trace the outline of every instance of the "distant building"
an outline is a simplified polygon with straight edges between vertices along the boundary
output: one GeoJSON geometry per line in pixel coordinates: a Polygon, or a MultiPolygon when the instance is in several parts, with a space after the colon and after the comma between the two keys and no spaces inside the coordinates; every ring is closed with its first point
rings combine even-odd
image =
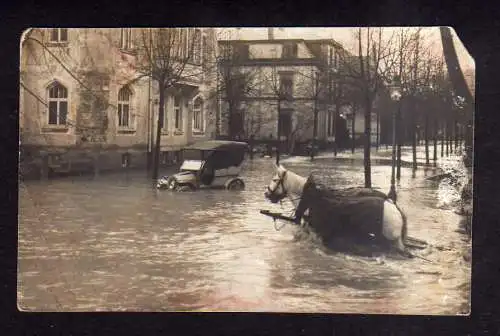
{"type": "MultiPolygon", "coordinates": [[[[218,40],[220,61],[219,88],[221,88],[219,116],[221,133],[228,136],[238,135],[247,139],[251,137],[263,140],[276,139],[278,134],[292,147],[296,143],[308,142],[313,138],[314,128],[314,111],[317,110],[317,124],[316,137],[320,143],[327,144],[335,142],[340,146],[348,147],[353,139],[360,143],[364,135],[364,103],[362,97],[348,92],[354,90],[341,74],[347,61],[350,67],[356,67],[357,57],[352,56],[338,43],[331,39],[306,40],[302,39],[274,39],[273,32],[270,28],[268,39],[256,40],[218,40]],[[354,130],[352,128],[354,114],[355,115],[354,130]],[[278,99],[280,92],[282,97],[278,99]]],[[[374,102],[371,124],[372,144],[388,139],[387,106],[379,103],[387,99],[387,94],[381,89],[374,102]]]]}
{"type": "MultiPolygon", "coordinates": [[[[29,29],[23,35],[21,43],[20,137],[23,162],[32,167],[38,167],[48,160],[49,169],[64,171],[86,169],[97,164],[101,170],[125,167],[145,167],[148,155],[152,148],[157,121],[158,105],[158,87],[149,77],[140,78],[137,68],[139,45],[149,29],[66,29],[29,29]]],[[[182,146],[192,142],[214,136],[215,99],[211,99],[213,89],[211,77],[202,71],[202,62],[205,58],[205,50],[213,50],[215,39],[214,29],[182,28],[183,43],[188,47],[189,36],[198,36],[196,50],[191,61],[186,66],[187,70],[198,74],[182,80],[168,92],[165,104],[165,117],[161,141],[162,163],[167,163],[182,146]]]]}
{"type": "Polygon", "coordinates": [[[220,98],[220,126],[221,134],[231,136],[236,134],[248,138],[252,136],[256,139],[277,139],[278,131],[282,139],[291,142],[302,142],[312,140],[314,129],[314,111],[317,110],[317,139],[325,142],[333,136],[334,110],[333,91],[339,88],[332,75],[338,65],[337,49],[341,47],[334,40],[273,39],[271,35],[268,40],[218,40],[220,64],[219,86],[222,90],[220,98]]]}

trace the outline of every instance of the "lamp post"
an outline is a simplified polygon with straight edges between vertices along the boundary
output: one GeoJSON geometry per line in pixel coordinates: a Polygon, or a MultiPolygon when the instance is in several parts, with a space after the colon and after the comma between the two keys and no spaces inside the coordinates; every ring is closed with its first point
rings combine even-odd
{"type": "Polygon", "coordinates": [[[396,102],[398,106],[393,113],[392,138],[392,156],[391,179],[391,183],[390,190],[388,196],[390,198],[396,203],[397,198],[395,186],[395,177],[396,155],[396,131],[397,127],[396,124],[396,120],[397,112],[400,107],[399,102],[402,96],[400,91],[401,87],[399,76],[395,76],[392,82],[389,87],[390,89],[390,93],[392,101],[396,102]]]}

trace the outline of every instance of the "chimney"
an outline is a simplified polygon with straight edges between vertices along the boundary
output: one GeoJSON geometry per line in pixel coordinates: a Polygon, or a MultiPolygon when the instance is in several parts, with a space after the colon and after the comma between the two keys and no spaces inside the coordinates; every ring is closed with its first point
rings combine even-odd
{"type": "Polygon", "coordinates": [[[270,40],[274,40],[274,28],[268,28],[268,39],[270,40]]]}

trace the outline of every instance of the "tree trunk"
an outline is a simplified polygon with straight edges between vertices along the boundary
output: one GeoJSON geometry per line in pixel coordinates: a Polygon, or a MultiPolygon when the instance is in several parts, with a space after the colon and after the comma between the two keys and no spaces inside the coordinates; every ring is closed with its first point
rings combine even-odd
{"type": "Polygon", "coordinates": [[[450,140],[449,124],[448,120],[446,120],[445,127],[445,131],[446,137],[445,135],[446,147],[446,155],[448,158],[449,154],[449,138],[450,140]]]}
{"type": "Polygon", "coordinates": [[[338,150],[338,133],[337,135],[338,125],[337,125],[339,114],[339,105],[337,101],[335,104],[335,109],[333,119],[333,124],[334,146],[334,156],[337,156],[338,150]]]}
{"type": "Polygon", "coordinates": [[[351,151],[353,155],[355,152],[355,130],[356,112],[356,105],[353,105],[352,119],[351,128],[352,139],[351,144],[351,151]]]}
{"type": "Polygon", "coordinates": [[[218,70],[216,73],[216,101],[215,122],[215,138],[218,139],[220,135],[220,123],[221,105],[220,86],[219,88],[220,80],[220,74],[218,70]]]}
{"type": "Polygon", "coordinates": [[[163,126],[164,114],[164,107],[165,91],[163,88],[163,83],[160,82],[159,99],[159,110],[157,124],[156,135],[155,148],[154,146],[153,168],[152,179],[154,183],[157,181],[159,172],[159,161],[161,142],[161,131],[163,126]]]}
{"type": "Polygon", "coordinates": [[[316,144],[317,131],[318,121],[318,114],[317,103],[317,99],[315,99],[314,104],[314,109],[313,114],[314,112],[313,123],[313,132],[312,147],[310,155],[311,161],[314,160],[314,155],[316,144]]]}
{"type": "Polygon", "coordinates": [[[413,119],[412,126],[411,134],[412,138],[412,167],[413,171],[417,170],[417,155],[416,151],[417,141],[417,134],[415,125],[415,121],[413,119]]]}
{"type": "Polygon", "coordinates": [[[444,157],[444,149],[445,133],[445,129],[444,124],[442,121],[440,126],[441,134],[440,139],[441,143],[441,150],[440,154],[441,158],[444,157]]]}
{"type": "Polygon", "coordinates": [[[438,122],[436,116],[434,116],[434,132],[433,136],[434,148],[433,157],[434,165],[438,164],[437,163],[437,147],[438,129],[438,122]]]}
{"type": "Polygon", "coordinates": [[[401,107],[400,107],[397,112],[396,134],[397,142],[397,157],[396,176],[397,180],[400,180],[401,174],[401,154],[402,134],[402,111],[401,107]]]}
{"type": "Polygon", "coordinates": [[[413,171],[417,171],[417,153],[416,149],[417,145],[417,137],[416,118],[416,114],[417,110],[416,101],[413,101],[412,107],[413,111],[411,119],[411,131],[412,151],[412,167],[413,171]]]}
{"type": "Polygon", "coordinates": [[[365,142],[364,145],[364,168],[365,184],[365,188],[371,188],[371,156],[370,158],[371,150],[371,103],[370,99],[367,99],[366,102],[364,129],[365,142]]]}
{"type": "Polygon", "coordinates": [[[233,140],[235,135],[234,128],[235,124],[234,119],[235,110],[234,105],[231,100],[228,103],[228,109],[229,107],[228,114],[228,136],[230,140],[233,140]]]}
{"type": "Polygon", "coordinates": [[[280,119],[281,121],[281,101],[278,97],[277,103],[278,117],[277,128],[277,135],[276,154],[276,164],[279,165],[280,154],[281,136],[280,119]]]}
{"type": "Polygon", "coordinates": [[[429,131],[428,118],[428,114],[426,110],[424,118],[424,137],[425,153],[426,165],[429,165],[429,131]]]}

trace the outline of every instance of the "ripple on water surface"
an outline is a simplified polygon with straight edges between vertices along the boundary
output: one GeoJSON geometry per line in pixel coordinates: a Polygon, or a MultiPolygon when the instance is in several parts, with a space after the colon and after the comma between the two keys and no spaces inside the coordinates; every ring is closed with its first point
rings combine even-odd
{"type": "MultiPolygon", "coordinates": [[[[97,180],[81,178],[25,183],[20,189],[19,255],[20,306],[30,310],[65,310],[69,311],[102,310],[122,311],[181,310],[333,312],[432,314],[455,314],[461,311],[468,300],[470,265],[462,259],[462,250],[469,246],[455,230],[460,216],[441,207],[440,200],[449,197],[446,186],[424,181],[420,170],[415,179],[401,179],[398,202],[408,215],[410,234],[442,248],[430,248],[420,253],[434,263],[418,259],[403,261],[389,257],[365,258],[327,251],[313,238],[300,238],[300,231],[290,226],[275,231],[272,220],[259,214],[260,209],[287,211],[290,204],[272,205],[263,198],[264,189],[273,174],[273,160],[259,159],[246,164],[243,176],[247,185],[246,190],[239,192],[201,190],[193,193],[178,193],[151,191],[149,180],[138,173],[108,175],[97,180]]],[[[320,181],[340,187],[363,184],[363,167],[357,163],[324,157],[312,162],[301,158],[285,161],[286,167],[304,176],[313,173],[320,181]]],[[[373,184],[385,192],[389,189],[390,166],[373,166],[373,184]]],[[[402,176],[411,176],[411,172],[403,167],[402,176]]]]}

